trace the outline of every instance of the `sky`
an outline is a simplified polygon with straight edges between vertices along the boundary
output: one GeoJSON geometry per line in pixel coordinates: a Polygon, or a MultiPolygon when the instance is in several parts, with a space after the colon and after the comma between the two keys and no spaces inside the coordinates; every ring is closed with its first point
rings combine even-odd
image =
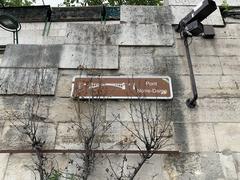
{"type": "MultiPolygon", "coordinates": [[[[51,7],[57,7],[59,3],[60,4],[63,3],[64,0],[44,0],[46,6],[47,5],[51,5],[51,7]]],[[[42,0],[36,0],[36,5],[43,5],[42,0]]]]}

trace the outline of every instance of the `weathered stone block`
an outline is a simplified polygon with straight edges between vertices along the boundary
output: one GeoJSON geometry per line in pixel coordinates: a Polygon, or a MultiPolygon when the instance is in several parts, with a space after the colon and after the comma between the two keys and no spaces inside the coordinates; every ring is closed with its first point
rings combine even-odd
{"type": "Polygon", "coordinates": [[[219,154],[222,167],[223,167],[223,172],[225,176],[226,179],[237,180],[238,178],[237,171],[239,170],[236,167],[237,162],[236,159],[235,160],[233,156],[230,152],[229,154],[227,153],[222,153],[220,154],[219,154]]]}
{"type": "Polygon", "coordinates": [[[223,71],[223,74],[228,75],[239,75],[240,73],[240,57],[236,56],[237,57],[230,57],[226,56],[224,57],[219,57],[219,61],[220,60],[223,71]]]}
{"type": "MultiPolygon", "coordinates": [[[[192,9],[196,6],[171,6],[171,10],[173,15],[173,19],[172,24],[179,24],[180,20],[185,17],[188,13],[192,11],[192,9]]],[[[224,25],[221,14],[219,8],[216,10],[203,21],[202,23],[206,25],[225,26],[224,25]]]]}
{"type": "Polygon", "coordinates": [[[121,47],[120,50],[120,67],[118,73],[128,75],[151,75],[155,74],[162,75],[169,75],[170,72],[172,72],[174,64],[177,63],[176,58],[175,56],[174,58],[174,52],[173,48],[167,47],[133,47],[129,48],[125,47],[121,47]],[[169,65],[171,64],[172,66],[169,65]]]}
{"type": "Polygon", "coordinates": [[[68,24],[67,31],[66,40],[65,38],[65,43],[70,44],[74,44],[89,45],[93,44],[98,45],[111,45],[132,46],[137,46],[141,45],[148,46],[172,46],[174,42],[173,39],[173,34],[171,25],[153,24],[114,24],[110,25],[90,24],[76,24],[72,23],[68,24]]]}
{"type": "MultiPolygon", "coordinates": [[[[239,152],[240,146],[239,142],[240,134],[240,124],[238,123],[215,123],[214,126],[216,138],[219,150],[220,151],[229,150],[237,152],[239,152]]],[[[236,115],[236,110],[235,110],[233,115],[235,119],[239,121],[240,119],[238,115],[236,115]]],[[[226,110],[225,111],[226,113],[226,110]]]]}
{"type": "Polygon", "coordinates": [[[5,175],[5,172],[7,168],[8,158],[9,160],[9,154],[0,154],[0,160],[1,164],[0,169],[0,179],[2,179],[3,180],[5,175]]]}
{"type": "Polygon", "coordinates": [[[0,98],[0,119],[4,121],[8,120],[9,118],[10,117],[16,114],[19,116],[17,117],[22,117],[27,118],[27,116],[31,114],[47,121],[48,117],[49,109],[49,105],[51,102],[52,98],[37,97],[35,96],[28,97],[24,96],[6,96],[0,98]]]}
{"type": "Polygon", "coordinates": [[[106,115],[106,120],[109,121],[117,121],[115,120],[122,121],[131,122],[133,121],[138,123],[142,120],[139,112],[141,108],[142,109],[144,117],[150,119],[154,118],[158,120],[166,121],[171,121],[171,103],[169,102],[154,102],[152,101],[142,102],[139,100],[133,100],[135,101],[128,99],[130,100],[120,101],[111,101],[107,102],[106,115]]]}
{"type": "Polygon", "coordinates": [[[215,38],[231,39],[240,38],[240,28],[238,24],[225,24],[227,25],[223,28],[217,27],[213,28],[215,29],[215,38]]]}
{"type": "MultiPolygon", "coordinates": [[[[193,67],[194,74],[198,75],[221,75],[223,74],[220,62],[218,57],[212,56],[191,56],[192,63],[193,67]]],[[[176,71],[174,71],[178,74],[189,74],[189,70],[187,62],[187,58],[185,55],[184,57],[180,56],[178,57],[178,61],[180,61],[180,67],[178,66],[175,67],[176,71]],[[179,70],[180,68],[180,72],[179,70]]]]}
{"type": "Polygon", "coordinates": [[[121,31],[121,25],[119,24],[112,25],[92,24],[85,24],[69,23],[67,27],[66,35],[65,39],[65,43],[70,44],[74,44],[89,45],[93,44],[98,45],[117,45],[116,41],[121,31]]]}
{"type": "Polygon", "coordinates": [[[1,85],[0,90],[0,94],[16,94],[21,95],[25,94],[40,95],[54,95],[55,93],[56,82],[57,82],[58,69],[54,68],[42,69],[27,69],[15,68],[17,69],[11,68],[1,68],[0,71],[0,83],[1,85]]]}
{"type": "Polygon", "coordinates": [[[62,47],[61,45],[8,45],[6,48],[2,62],[0,65],[0,67],[27,67],[34,68],[49,67],[53,67],[57,68],[59,63],[62,47]]]}
{"type": "Polygon", "coordinates": [[[167,24],[122,24],[121,29],[121,33],[117,43],[122,46],[159,46],[173,46],[174,42],[173,37],[173,33],[172,26],[167,24]]]}
{"type": "Polygon", "coordinates": [[[58,45],[56,44],[60,45],[58,44],[64,44],[64,40],[65,38],[64,37],[56,36],[44,36],[42,39],[41,43],[39,44],[43,44],[56,45],[54,44],[58,45]]]}
{"type": "MultiPolygon", "coordinates": [[[[18,119],[18,123],[17,120],[10,123],[10,122],[5,123],[1,138],[0,137],[1,143],[1,149],[31,149],[32,146],[31,141],[27,135],[22,132],[24,132],[23,128],[24,124],[19,121],[27,121],[26,119],[20,120],[22,119],[18,119]]],[[[39,123],[34,124],[38,127],[36,136],[42,139],[45,143],[43,147],[44,148],[54,148],[55,144],[56,130],[55,125],[48,123],[39,122],[39,123]]]]}
{"type": "Polygon", "coordinates": [[[60,68],[87,69],[118,69],[118,56],[119,58],[118,51],[118,46],[114,46],[94,45],[66,45],[62,47],[64,48],[63,49],[59,66],[60,68]]]}
{"type": "Polygon", "coordinates": [[[93,102],[96,104],[92,104],[91,101],[75,100],[74,100],[70,98],[56,98],[50,106],[49,113],[49,119],[54,122],[67,122],[65,123],[75,122],[79,121],[79,115],[86,115],[86,117],[91,117],[94,115],[93,108],[100,108],[98,109],[99,111],[101,107],[101,117],[104,118],[105,116],[105,102],[101,101],[97,101],[93,102]],[[64,108],[64,112],[63,110],[64,108]]]}
{"type": "MultiPolygon", "coordinates": [[[[196,83],[198,90],[199,97],[207,98],[212,97],[217,97],[221,98],[226,97],[226,98],[233,97],[239,97],[240,94],[238,86],[239,87],[240,80],[239,76],[230,76],[210,75],[202,75],[200,74],[195,76],[196,82],[196,83]]],[[[188,98],[193,95],[192,94],[190,78],[189,76],[187,76],[181,75],[177,77],[173,76],[172,80],[174,96],[177,97],[184,97],[188,98]]]]}
{"type": "Polygon", "coordinates": [[[217,146],[214,134],[214,130],[212,124],[194,123],[189,124],[179,123],[174,123],[174,128],[176,137],[175,138],[175,142],[179,147],[180,151],[187,152],[199,152],[206,151],[210,152],[215,151],[217,150],[217,146]]]}
{"type": "Polygon", "coordinates": [[[6,171],[4,180],[11,180],[13,179],[18,180],[22,180],[22,179],[27,180],[31,180],[35,179],[38,180],[40,179],[38,173],[32,170],[33,169],[35,169],[35,165],[33,161],[33,158],[31,154],[13,154],[9,156],[9,160],[6,171]]]}
{"type": "Polygon", "coordinates": [[[170,7],[164,6],[128,6],[124,5],[120,7],[121,9],[120,20],[121,22],[134,23],[151,24],[149,23],[168,24],[171,22],[172,22],[172,15],[170,7]]]}
{"type": "Polygon", "coordinates": [[[164,162],[165,166],[168,170],[169,176],[173,179],[177,179],[184,180],[188,179],[195,180],[204,179],[208,180],[215,179],[224,179],[224,176],[220,162],[218,154],[214,153],[182,153],[178,154],[171,154],[166,157],[164,162]]]}
{"type": "MultiPolygon", "coordinates": [[[[165,168],[164,159],[165,155],[154,155],[152,158],[148,159],[137,174],[135,178],[136,180],[147,179],[155,179],[168,180],[169,178],[168,169],[165,168]]],[[[140,156],[136,154],[127,155],[121,154],[108,154],[107,156],[110,160],[112,166],[115,171],[116,169],[116,173],[120,176],[121,168],[124,157],[125,159],[126,157],[127,161],[125,161],[125,165],[129,167],[136,167],[138,162],[140,161],[140,156]]],[[[96,170],[90,177],[90,179],[99,179],[99,177],[102,177],[102,179],[111,179],[115,178],[110,174],[112,173],[108,159],[103,156],[104,157],[99,157],[99,162],[96,166],[96,170]],[[108,170],[108,173],[105,171],[108,170]]],[[[131,168],[126,169],[128,168],[124,169],[125,174],[132,172],[131,168]]]]}
{"type": "Polygon", "coordinates": [[[58,98],[54,100],[53,103],[51,103],[49,111],[49,119],[54,122],[69,122],[76,121],[77,117],[77,115],[74,106],[74,101],[72,99],[68,98],[58,98]],[[64,108],[64,112],[63,110],[64,108]]]}
{"type": "Polygon", "coordinates": [[[58,149],[82,149],[83,147],[83,145],[80,139],[80,137],[78,133],[79,131],[78,126],[74,123],[68,122],[70,123],[59,123],[57,128],[57,132],[58,136],[56,138],[56,143],[55,148],[58,149]]]}
{"type": "Polygon", "coordinates": [[[193,54],[201,56],[205,55],[222,56],[236,56],[240,55],[239,47],[240,49],[239,39],[221,39],[207,40],[203,40],[197,39],[193,41],[193,49],[194,49],[192,53],[193,54]]]}
{"type": "Polygon", "coordinates": [[[187,107],[185,103],[186,99],[179,99],[180,102],[174,102],[173,113],[173,118],[174,122],[183,122],[187,123],[208,122],[234,122],[239,123],[240,121],[240,115],[239,111],[240,107],[238,98],[215,98],[217,99],[211,98],[206,98],[202,99],[198,99],[197,101],[198,107],[192,110],[187,107]],[[179,116],[182,115],[183,117],[179,116]]]}

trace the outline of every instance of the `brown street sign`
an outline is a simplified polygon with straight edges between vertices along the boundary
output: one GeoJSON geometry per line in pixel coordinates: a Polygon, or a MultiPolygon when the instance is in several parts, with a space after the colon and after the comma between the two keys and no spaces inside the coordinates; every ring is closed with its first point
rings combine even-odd
{"type": "Polygon", "coordinates": [[[110,76],[98,76],[100,77],[92,76],[77,76],[73,78],[72,87],[72,91],[71,96],[74,98],[86,99],[87,98],[113,99],[139,99],[137,98],[146,99],[172,99],[173,97],[171,78],[167,76],[137,77],[110,76]]]}

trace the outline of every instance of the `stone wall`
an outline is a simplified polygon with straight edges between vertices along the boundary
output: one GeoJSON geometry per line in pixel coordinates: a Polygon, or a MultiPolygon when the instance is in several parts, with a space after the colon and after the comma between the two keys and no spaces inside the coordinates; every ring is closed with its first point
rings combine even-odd
{"type": "MultiPolygon", "coordinates": [[[[115,76],[151,76],[166,75],[172,78],[174,98],[169,101],[160,101],[161,118],[172,121],[172,125],[174,129],[174,137],[169,141],[168,154],[156,155],[147,162],[136,178],[141,180],[148,179],[194,179],[217,179],[236,180],[240,178],[240,146],[239,142],[240,126],[240,75],[240,56],[239,51],[240,45],[239,20],[225,19],[227,23],[224,27],[220,14],[217,14],[218,24],[208,23],[217,26],[220,22],[223,27],[215,27],[216,35],[214,39],[192,38],[190,48],[199,96],[196,109],[188,109],[184,101],[191,96],[191,90],[188,67],[183,42],[172,26],[175,19],[179,16],[172,6],[156,7],[122,6],[120,22],[107,22],[106,26],[99,22],[59,23],[52,23],[48,36],[41,36],[45,23],[23,24],[23,29],[19,32],[20,45],[7,45],[4,55],[0,62],[1,85],[0,108],[0,149],[29,149],[29,142],[26,137],[22,136],[8,120],[8,112],[15,110],[22,112],[32,97],[37,94],[41,95],[41,107],[38,115],[43,121],[39,126],[39,135],[47,138],[45,149],[82,149],[82,141],[78,137],[75,123],[78,119],[74,106],[75,101],[70,97],[73,77],[77,75],[84,75],[99,74],[115,76]],[[47,85],[43,85],[44,89],[32,92],[33,83],[39,76],[39,71],[44,73],[47,85]],[[179,150],[179,153],[172,153],[179,150]],[[81,70],[83,66],[85,70],[81,70]]],[[[32,154],[14,154],[6,153],[0,155],[0,178],[4,180],[9,179],[34,179],[34,174],[27,166],[33,165],[32,154]]],[[[127,109],[131,100],[108,100],[102,102],[103,110],[100,117],[107,122],[113,121],[113,113],[120,115],[120,121],[128,123],[131,128],[131,122],[127,109]]],[[[132,135],[118,123],[113,123],[103,140],[102,149],[119,149],[124,138],[132,135]]],[[[76,165],[68,162],[74,158],[79,164],[76,154],[51,154],[58,163],[58,167],[64,172],[75,172],[76,165]]],[[[105,170],[110,165],[105,157],[99,155],[99,160],[90,179],[105,179],[109,178],[105,170]]],[[[2,30],[0,39],[5,39],[4,44],[11,43],[11,36],[6,36],[2,30]]],[[[122,161],[122,154],[112,154],[113,163],[122,161]]],[[[137,155],[128,155],[128,164],[136,163],[137,155]]],[[[89,108],[87,103],[83,101],[81,105],[82,112],[87,112],[89,108]]]]}

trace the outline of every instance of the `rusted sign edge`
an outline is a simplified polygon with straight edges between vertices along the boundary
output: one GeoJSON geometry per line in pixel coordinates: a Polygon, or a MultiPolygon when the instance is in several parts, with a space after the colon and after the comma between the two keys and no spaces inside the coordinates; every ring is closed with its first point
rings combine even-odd
{"type": "MultiPolygon", "coordinates": [[[[170,88],[170,96],[168,97],[145,97],[139,96],[141,97],[134,96],[130,97],[122,96],[117,96],[113,97],[109,96],[99,96],[95,98],[100,99],[135,99],[139,99],[156,100],[169,100],[173,99],[173,95],[172,82],[171,77],[167,76],[132,76],[92,76],[80,75],[76,75],[78,76],[74,76],[72,80],[71,97],[72,98],[76,99],[77,98],[73,96],[74,90],[74,83],[76,78],[111,78],[115,79],[120,78],[130,79],[139,78],[155,78],[168,79],[170,88]]],[[[94,97],[88,96],[83,97],[79,97],[79,99],[90,99],[90,98],[94,99],[94,97]]]]}

